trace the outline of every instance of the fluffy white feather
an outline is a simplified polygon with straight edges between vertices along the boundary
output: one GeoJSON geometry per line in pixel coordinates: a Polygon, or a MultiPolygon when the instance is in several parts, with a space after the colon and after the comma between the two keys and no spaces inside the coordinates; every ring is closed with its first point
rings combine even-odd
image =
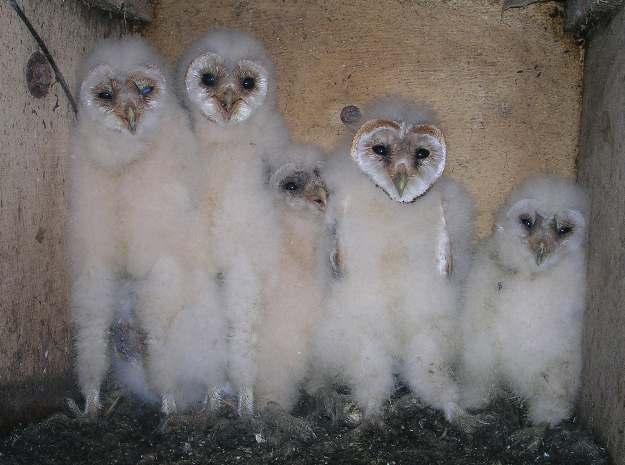
{"type": "Polygon", "coordinates": [[[482,244],[469,274],[466,286],[466,302],[463,318],[464,351],[463,356],[463,403],[470,408],[483,407],[496,395],[500,386],[505,385],[527,401],[530,419],[535,423],[557,424],[572,413],[579,384],[581,361],[581,329],[585,297],[585,246],[588,205],[583,191],[572,182],[560,178],[538,177],[528,180],[513,192],[498,213],[493,235],[482,244]]]}
{"type": "Polygon", "coordinates": [[[279,264],[280,231],[268,181],[271,169],[277,165],[289,137],[282,118],[276,108],[275,77],[272,64],[261,44],[250,36],[234,31],[220,29],[212,32],[192,45],[180,62],[179,71],[180,85],[193,120],[194,130],[199,142],[205,173],[202,207],[210,223],[214,246],[216,267],[223,273],[223,305],[228,324],[228,378],[239,395],[239,413],[253,412],[253,388],[257,374],[256,360],[258,323],[269,304],[265,291],[275,277],[279,264]],[[253,86],[246,88],[246,78],[253,78],[253,86]]]}
{"type": "MultiPolygon", "coordinates": [[[[315,342],[315,366],[320,372],[333,374],[351,386],[356,399],[368,415],[376,414],[393,390],[393,374],[397,373],[408,386],[427,403],[442,410],[450,420],[458,414],[458,387],[450,375],[457,345],[457,287],[455,279],[450,279],[452,249],[466,254],[473,230],[469,214],[462,210],[471,203],[462,199],[464,192],[450,181],[440,186],[431,170],[421,171],[419,162],[409,173],[407,185],[398,187],[393,196],[388,191],[399,185],[395,182],[379,183],[375,179],[392,178],[393,163],[405,163],[420,148],[418,140],[434,150],[444,166],[444,142],[416,138],[417,146],[403,138],[417,125],[430,124],[417,107],[395,100],[386,100],[366,111],[364,121],[381,118],[397,123],[388,134],[367,144],[355,139],[351,146],[359,148],[355,163],[349,159],[349,150],[344,146],[327,165],[326,176],[332,199],[327,222],[335,229],[340,269],[339,277],[333,281],[327,305],[327,316],[322,320],[315,342]],[[368,150],[375,150],[375,144],[387,144],[389,159],[376,163],[359,162],[367,157],[376,160],[368,150]],[[425,192],[409,204],[405,193],[411,193],[412,177],[422,177],[414,183],[427,185],[425,192]],[[392,174],[378,172],[375,176],[368,171],[390,169],[392,174]],[[462,215],[462,221],[449,218],[449,213],[462,215]]],[[[467,258],[459,257],[463,267],[467,258]]]]}
{"type": "Polygon", "coordinates": [[[322,262],[320,249],[324,231],[324,215],[327,199],[327,190],[322,178],[322,171],[325,154],[316,146],[291,145],[287,148],[284,163],[273,174],[270,181],[281,234],[279,265],[275,272],[275,285],[269,289],[268,299],[271,303],[260,322],[258,333],[258,375],[256,388],[260,406],[270,401],[279,403],[287,411],[291,409],[297,399],[298,389],[308,372],[312,336],[321,312],[324,284],[321,278],[321,268],[327,266],[327,258],[322,262]]]}
{"type": "MultiPolygon", "coordinates": [[[[177,381],[162,353],[167,352],[165,335],[172,320],[179,318],[188,295],[176,284],[189,281],[178,273],[187,265],[167,257],[192,254],[193,242],[180,235],[194,219],[194,192],[197,158],[196,147],[187,116],[175,100],[171,79],[155,52],[140,39],[102,42],[86,61],[80,93],[80,116],[74,135],[72,161],[68,244],[72,274],[72,316],[76,328],[77,370],[80,388],[86,400],[85,413],[95,415],[99,408],[99,388],[109,365],[109,329],[129,280],[137,283],[137,314],[142,328],[146,331],[149,357],[148,372],[156,392],[163,393],[173,390],[177,381]],[[159,295],[146,293],[145,289],[156,288],[165,267],[171,264],[170,282],[159,282],[171,291],[170,306],[151,305],[159,295]],[[163,384],[164,378],[173,385],[163,384]]],[[[140,384],[142,373],[132,370],[127,373],[129,382],[140,384]]]]}

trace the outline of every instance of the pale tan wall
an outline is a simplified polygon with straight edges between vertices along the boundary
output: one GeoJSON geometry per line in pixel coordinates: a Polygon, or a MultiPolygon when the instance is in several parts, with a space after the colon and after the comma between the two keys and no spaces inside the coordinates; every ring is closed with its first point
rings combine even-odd
{"type": "Polygon", "coordinates": [[[625,465],[625,160],[625,22],[625,10],[621,10],[608,25],[592,33],[588,41],[585,66],[583,111],[580,142],[579,181],[589,189],[592,212],[589,231],[589,256],[588,271],[589,287],[584,339],[583,385],[580,410],[584,421],[593,429],[607,446],[615,465],[625,465]]]}
{"type": "MultiPolygon", "coordinates": [[[[65,207],[65,178],[64,163],[68,155],[69,133],[73,120],[73,113],[58,83],[53,85],[47,97],[40,99],[31,98],[25,82],[25,66],[31,54],[39,48],[6,1],[0,4],[0,155],[0,429],[20,415],[30,416],[37,409],[46,410],[66,393],[65,376],[71,365],[71,346],[68,304],[68,285],[63,256],[63,238],[65,207]]],[[[75,84],[77,66],[84,53],[100,37],[120,33],[119,22],[88,8],[77,0],[25,0],[19,2],[47,44],[70,85],[75,84]]]]}
{"type": "Polygon", "coordinates": [[[531,173],[546,172],[574,176],[579,115],[581,67],[579,50],[571,38],[562,34],[561,17],[552,18],[554,5],[535,5],[523,10],[510,10],[503,14],[498,0],[362,0],[354,1],[290,0],[286,1],[160,0],[147,34],[172,62],[186,46],[212,26],[228,26],[254,33],[263,40],[275,58],[279,72],[280,105],[297,140],[331,147],[341,131],[337,115],[344,104],[362,102],[387,93],[396,93],[433,105],[440,114],[450,147],[449,174],[466,181],[479,202],[481,233],[488,231],[493,210],[515,183],[531,173]]]}

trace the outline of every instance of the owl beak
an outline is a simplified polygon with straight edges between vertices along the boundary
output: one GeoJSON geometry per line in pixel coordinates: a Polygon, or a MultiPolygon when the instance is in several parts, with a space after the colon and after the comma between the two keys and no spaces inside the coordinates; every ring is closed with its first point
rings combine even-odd
{"type": "Polygon", "coordinates": [[[135,134],[136,133],[137,121],[136,109],[132,105],[128,105],[126,108],[126,119],[128,123],[128,127],[131,134],[135,134]]]}
{"type": "Polygon", "coordinates": [[[536,251],[535,250],[536,256],[536,265],[539,266],[543,263],[546,257],[547,253],[547,249],[546,244],[542,241],[537,244],[536,251]]]}
{"type": "Polygon", "coordinates": [[[324,211],[326,207],[327,203],[327,194],[326,189],[322,186],[316,186],[310,193],[307,197],[309,201],[316,205],[319,210],[324,211]]]}
{"type": "Polygon", "coordinates": [[[402,163],[398,168],[396,174],[391,178],[394,184],[400,197],[402,196],[404,192],[408,182],[408,175],[406,166],[402,163]]]}
{"type": "Polygon", "coordinates": [[[224,112],[228,118],[231,116],[230,114],[234,105],[238,99],[235,93],[232,89],[228,87],[218,97],[219,102],[224,112]]]}

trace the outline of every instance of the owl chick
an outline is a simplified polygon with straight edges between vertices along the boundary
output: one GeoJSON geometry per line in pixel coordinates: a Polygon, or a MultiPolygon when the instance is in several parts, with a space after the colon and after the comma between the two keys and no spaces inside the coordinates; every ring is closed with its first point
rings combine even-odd
{"type": "Polygon", "coordinates": [[[425,402],[443,411],[449,420],[460,413],[458,388],[451,376],[451,366],[456,351],[457,282],[460,278],[453,271],[453,262],[460,263],[460,272],[465,273],[472,230],[470,218],[471,202],[464,190],[451,180],[440,181],[448,152],[442,131],[432,123],[432,117],[410,104],[391,98],[374,104],[363,116],[358,112],[356,131],[347,147],[343,147],[329,163],[326,172],[328,186],[333,196],[328,221],[334,231],[337,250],[331,253],[336,279],[332,282],[326,316],[321,323],[315,342],[315,367],[322,373],[338,373],[340,381],[350,385],[355,398],[368,416],[379,414],[382,404],[393,393],[395,372],[425,402]]]}
{"type": "Polygon", "coordinates": [[[168,72],[155,52],[139,38],[102,42],[86,60],[80,92],[80,115],[74,135],[71,174],[70,210],[68,244],[72,275],[72,316],[76,329],[77,372],[80,388],[85,398],[85,415],[96,415],[100,407],[99,395],[101,384],[109,365],[109,329],[124,295],[136,294],[137,314],[146,333],[150,361],[148,371],[153,383],[162,394],[174,389],[174,378],[170,373],[172,368],[161,355],[165,352],[165,329],[184,306],[182,298],[185,294],[177,284],[192,281],[176,273],[185,267],[173,259],[187,242],[181,234],[194,219],[194,191],[197,156],[196,146],[188,119],[177,102],[168,72]],[[159,289],[158,285],[167,286],[169,300],[159,299],[162,294],[150,294],[147,289],[159,289]],[[131,291],[124,290],[128,283],[141,283],[131,291]],[[162,279],[165,274],[171,279],[165,284],[162,279]]]}
{"type": "Polygon", "coordinates": [[[463,355],[463,404],[470,408],[484,407],[497,393],[497,388],[503,383],[527,401],[531,422],[554,425],[571,415],[580,381],[582,319],[585,302],[585,246],[588,205],[584,192],[572,182],[560,178],[536,177],[528,180],[514,191],[499,211],[492,236],[485,241],[478,251],[466,285],[466,304],[463,317],[464,350],[463,355]]]}
{"type": "Polygon", "coordinates": [[[324,214],[328,198],[327,190],[321,174],[325,155],[318,147],[305,145],[291,145],[286,150],[286,161],[271,175],[270,184],[274,192],[274,203],[278,216],[281,240],[279,267],[275,270],[275,285],[269,289],[268,299],[271,304],[263,316],[258,332],[258,374],[256,389],[260,407],[269,401],[277,402],[287,411],[291,410],[297,398],[298,388],[308,372],[311,339],[321,312],[323,291],[323,284],[320,275],[322,265],[320,249],[324,231],[324,214]]]}
{"type": "Polygon", "coordinates": [[[279,266],[280,233],[267,173],[275,168],[288,140],[288,134],[282,118],[276,107],[276,79],[272,63],[262,45],[250,36],[234,31],[221,29],[210,33],[191,46],[180,63],[179,78],[187,106],[190,110],[204,165],[204,194],[202,206],[210,224],[217,268],[223,275],[223,306],[228,322],[228,377],[239,398],[238,413],[252,413],[254,406],[253,388],[256,378],[256,349],[258,321],[269,303],[265,291],[271,283],[279,266]]]}

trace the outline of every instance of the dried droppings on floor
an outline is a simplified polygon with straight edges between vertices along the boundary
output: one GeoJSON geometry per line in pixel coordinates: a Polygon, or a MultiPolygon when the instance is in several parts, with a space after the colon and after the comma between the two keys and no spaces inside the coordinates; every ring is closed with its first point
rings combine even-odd
{"type": "Polygon", "coordinates": [[[157,410],[124,398],[108,417],[91,422],[58,414],[40,423],[24,427],[0,438],[0,463],[4,465],[25,464],[121,465],[132,464],[202,465],[207,464],[356,464],[467,465],[471,464],[504,465],[538,464],[603,465],[608,463],[605,450],[595,444],[591,435],[574,422],[568,422],[557,428],[533,427],[527,424],[523,407],[513,401],[499,400],[480,414],[477,428],[469,434],[447,423],[440,413],[424,406],[404,391],[399,391],[387,405],[384,416],[380,421],[357,424],[358,418],[348,395],[337,395],[343,402],[332,401],[333,409],[328,409],[328,403],[304,396],[293,416],[287,415],[276,406],[251,419],[237,419],[226,407],[216,418],[199,413],[181,416],[169,422],[164,433],[159,431],[160,416],[157,410]]]}

